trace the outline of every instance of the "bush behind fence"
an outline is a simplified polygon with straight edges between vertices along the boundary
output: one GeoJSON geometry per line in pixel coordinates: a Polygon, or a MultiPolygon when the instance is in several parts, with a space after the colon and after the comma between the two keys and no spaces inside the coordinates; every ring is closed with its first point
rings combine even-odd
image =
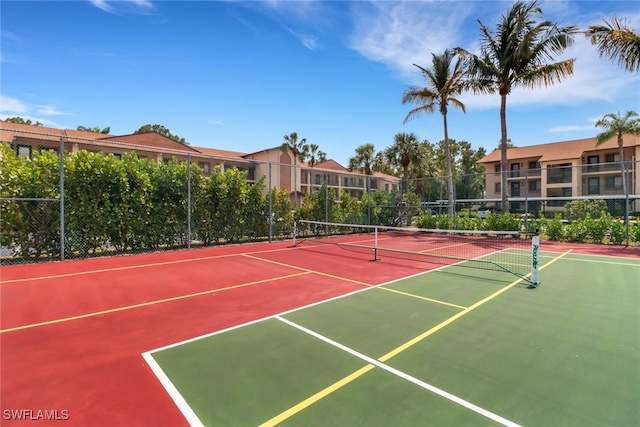
{"type": "MultiPolygon", "coordinates": [[[[476,208],[483,203],[475,199],[456,200],[456,216],[450,219],[440,198],[445,180],[440,177],[411,182],[407,193],[366,190],[360,200],[344,191],[340,194],[324,182],[302,198],[297,209],[293,210],[289,192],[282,188],[267,189],[268,176],[249,183],[246,172],[234,168],[223,171],[216,167],[206,179],[202,168],[175,160],[158,163],[139,158],[134,154],[124,154],[121,158],[84,151],[64,156],[64,222],[61,218],[58,153],[50,151],[37,152],[32,160],[22,160],[3,144],[0,162],[2,178],[0,186],[0,262],[4,264],[53,260],[138,252],[290,237],[295,218],[355,224],[368,224],[397,226],[414,224],[422,228],[507,230],[540,229],[548,239],[616,244],[640,243],[640,227],[632,216],[627,234],[625,221],[611,216],[620,214],[622,200],[569,200],[562,211],[545,211],[545,201],[536,201],[542,209],[527,211],[538,215],[504,214],[478,218],[476,208]]],[[[462,183],[471,183],[475,195],[480,185],[480,178],[458,177],[457,189],[465,187],[462,183]]]]}

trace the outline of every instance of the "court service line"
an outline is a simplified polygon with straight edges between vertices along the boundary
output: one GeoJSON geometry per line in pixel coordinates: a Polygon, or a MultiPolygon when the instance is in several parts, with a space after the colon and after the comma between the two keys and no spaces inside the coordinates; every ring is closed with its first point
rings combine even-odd
{"type": "Polygon", "coordinates": [[[241,254],[245,257],[277,265],[299,270],[309,273],[317,274],[323,276],[357,284],[369,287],[373,287],[374,285],[352,279],[342,277],[309,269],[289,264],[258,257],[248,254],[241,254]]]}
{"type": "Polygon", "coordinates": [[[103,273],[119,271],[142,268],[146,268],[177,264],[202,261],[239,256],[247,254],[257,254],[283,251],[292,249],[287,247],[288,248],[282,248],[251,252],[247,252],[206,256],[207,257],[190,258],[179,260],[168,261],[153,263],[135,265],[100,269],[69,273],[65,273],[54,275],[25,278],[18,279],[0,280],[0,285],[12,283],[53,279],[76,276],[103,273]]]}
{"type": "Polygon", "coordinates": [[[433,248],[420,251],[417,252],[419,253],[425,253],[440,250],[455,247],[471,244],[467,242],[464,243],[461,243],[450,245],[441,246],[433,248]]]}
{"type": "MultiPolygon", "coordinates": [[[[384,362],[450,324],[456,320],[472,311],[523,281],[523,278],[520,278],[510,284],[444,321],[420,335],[393,350],[379,358],[378,361],[384,362]]],[[[341,380],[308,398],[264,423],[261,427],[274,426],[306,408],[317,401],[350,382],[367,372],[362,370],[349,375],[350,381],[341,380]]],[[[563,253],[539,268],[541,270],[567,255],[573,250],[563,253]]]]}
{"type": "MultiPolygon", "coordinates": [[[[518,427],[518,424],[510,421],[461,398],[420,380],[401,371],[365,355],[304,327],[279,316],[275,318],[295,328],[359,358],[370,364],[345,378],[338,383],[345,382],[339,386],[337,382],[333,387],[336,389],[345,384],[371,370],[375,366],[430,391],[455,403],[473,411],[505,426],[518,427]]],[[[287,418],[291,415],[285,412],[261,425],[261,427],[274,426],[287,418]]],[[[297,408],[295,407],[290,409],[292,415],[298,412],[297,408]]],[[[327,394],[317,396],[317,400],[327,394]]],[[[305,407],[312,403],[308,402],[305,407]]]]}
{"type": "Polygon", "coordinates": [[[0,330],[0,334],[10,332],[38,327],[53,324],[92,317],[148,306],[206,295],[225,291],[269,282],[279,280],[291,278],[309,274],[309,272],[300,272],[268,279],[239,284],[231,286],[204,291],[162,299],[136,304],[120,307],[63,318],[4,329],[0,330]]]}

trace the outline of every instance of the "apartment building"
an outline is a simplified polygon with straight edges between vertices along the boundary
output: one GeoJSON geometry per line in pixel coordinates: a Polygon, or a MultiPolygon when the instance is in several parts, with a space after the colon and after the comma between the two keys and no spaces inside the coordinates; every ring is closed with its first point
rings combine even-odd
{"type": "MultiPolygon", "coordinates": [[[[526,198],[531,200],[544,199],[544,207],[550,210],[560,210],[572,197],[617,198],[624,196],[619,150],[617,136],[596,147],[597,137],[558,142],[508,149],[507,154],[508,193],[510,198],[516,200],[511,203],[512,209],[519,209],[522,202],[517,199],[526,198]]],[[[628,182],[629,194],[638,195],[640,191],[640,176],[638,169],[640,158],[640,137],[632,135],[623,135],[623,146],[625,167],[628,171],[628,182]]],[[[501,183],[500,150],[495,150],[477,162],[486,165],[486,199],[501,199],[501,183]]]]}
{"type": "Polygon", "coordinates": [[[367,190],[383,190],[389,192],[398,188],[399,178],[379,173],[369,176],[352,172],[333,160],[315,164],[300,163],[292,151],[282,152],[279,146],[252,153],[245,153],[233,151],[183,145],[156,132],[124,135],[105,135],[82,131],[0,122],[0,141],[9,145],[19,156],[31,158],[35,151],[44,150],[60,151],[61,141],[65,152],[76,153],[81,150],[105,153],[120,157],[125,153],[134,152],[138,157],[157,162],[167,162],[174,158],[179,161],[188,161],[199,166],[204,172],[204,176],[210,176],[214,168],[218,167],[222,170],[233,168],[247,171],[249,182],[255,182],[264,176],[267,188],[285,188],[289,193],[293,205],[299,206],[304,195],[317,190],[326,182],[330,188],[335,188],[338,200],[343,190],[352,196],[360,199],[367,190]]]}

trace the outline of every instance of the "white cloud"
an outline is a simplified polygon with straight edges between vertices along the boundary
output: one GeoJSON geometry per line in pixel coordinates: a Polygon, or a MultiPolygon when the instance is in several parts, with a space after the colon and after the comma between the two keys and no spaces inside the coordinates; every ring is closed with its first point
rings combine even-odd
{"type": "Polygon", "coordinates": [[[109,13],[117,13],[116,6],[120,11],[124,6],[128,10],[133,10],[137,12],[145,12],[149,11],[153,9],[153,5],[151,1],[147,0],[90,0],[90,3],[102,10],[109,13]]]}
{"type": "Polygon", "coordinates": [[[350,41],[351,47],[370,60],[383,63],[398,72],[404,79],[415,79],[418,74],[412,64],[425,64],[431,62],[431,53],[439,54],[457,45],[461,33],[460,27],[467,16],[472,12],[474,2],[424,2],[405,1],[401,2],[380,2],[370,3],[360,2],[353,5],[354,30],[350,41]]]}
{"type": "Polygon", "coordinates": [[[15,115],[25,114],[29,111],[29,107],[20,100],[2,95],[0,95],[0,114],[15,115]]]}
{"type": "Polygon", "coordinates": [[[63,112],[58,110],[55,106],[45,105],[40,105],[35,107],[37,111],[37,113],[46,116],[71,115],[70,114],[72,113],[63,112]]]}
{"type": "Polygon", "coordinates": [[[312,51],[315,51],[323,46],[319,42],[318,37],[310,34],[304,34],[298,33],[291,29],[292,28],[287,28],[289,32],[295,36],[303,45],[306,48],[312,51]]]}
{"type": "Polygon", "coordinates": [[[223,125],[223,122],[220,120],[209,120],[208,123],[216,125],[223,125]]]}
{"type": "Polygon", "coordinates": [[[3,120],[7,118],[17,116],[33,122],[39,122],[46,126],[57,127],[62,127],[57,123],[47,118],[51,116],[70,115],[72,114],[60,111],[56,107],[48,105],[31,105],[18,99],[2,95],[0,95],[0,116],[3,120]]]}

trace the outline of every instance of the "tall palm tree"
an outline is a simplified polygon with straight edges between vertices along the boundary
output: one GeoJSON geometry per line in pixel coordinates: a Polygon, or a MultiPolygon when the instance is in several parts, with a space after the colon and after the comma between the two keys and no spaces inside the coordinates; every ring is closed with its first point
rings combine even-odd
{"type": "Polygon", "coordinates": [[[637,118],[639,114],[634,111],[628,111],[623,117],[620,113],[611,113],[607,114],[601,119],[596,122],[595,126],[603,129],[604,131],[597,135],[596,147],[600,145],[614,137],[617,137],[621,169],[623,193],[628,195],[624,163],[623,134],[640,135],[640,119],[637,118]]]}
{"type": "Polygon", "coordinates": [[[447,119],[448,105],[450,104],[466,113],[465,105],[455,97],[461,94],[467,86],[461,59],[456,57],[454,51],[448,50],[441,55],[432,54],[432,66],[429,70],[414,64],[422,72],[426,83],[425,87],[412,86],[403,94],[402,103],[417,103],[421,105],[409,111],[403,123],[422,113],[433,113],[437,107],[443,118],[446,166],[448,205],[449,218],[454,219],[454,199],[453,176],[449,143],[447,119]]]}
{"type": "Polygon", "coordinates": [[[301,162],[308,161],[312,169],[315,164],[327,161],[326,153],[320,150],[318,144],[305,144],[302,148],[300,155],[301,162]]]}
{"type": "Polygon", "coordinates": [[[349,159],[349,171],[363,171],[365,175],[372,175],[371,165],[373,164],[375,155],[375,149],[374,145],[370,143],[367,143],[360,146],[355,149],[355,156],[349,159]]]}
{"type": "Polygon", "coordinates": [[[500,110],[501,134],[501,172],[502,207],[504,212],[508,212],[507,163],[507,146],[506,103],[507,97],[515,87],[534,88],[548,86],[561,81],[573,73],[574,58],[556,62],[548,62],[558,55],[562,54],[567,47],[573,44],[573,35],[578,31],[576,26],[559,27],[550,21],[537,22],[535,18],[543,13],[537,0],[527,3],[520,1],[513,4],[506,14],[502,16],[494,33],[479,20],[481,37],[480,55],[473,54],[461,48],[454,49],[466,59],[473,91],[477,93],[499,93],[501,101],[500,110]]]}
{"type": "Polygon", "coordinates": [[[284,141],[280,147],[281,152],[286,153],[292,150],[294,157],[294,166],[293,170],[294,180],[294,207],[298,208],[297,207],[298,203],[297,196],[298,192],[297,187],[297,159],[300,159],[301,162],[305,161],[301,157],[302,151],[306,143],[306,138],[302,138],[299,142],[298,140],[298,136],[296,132],[284,136],[284,141]]]}
{"type": "Polygon", "coordinates": [[[404,184],[403,189],[403,193],[408,193],[409,165],[418,161],[421,153],[418,137],[413,133],[397,133],[394,138],[394,144],[386,149],[385,152],[387,159],[391,164],[401,167],[403,172],[403,180],[404,184]]]}
{"type": "Polygon", "coordinates": [[[604,25],[590,25],[584,35],[591,40],[592,45],[597,45],[598,50],[601,57],[607,57],[611,60],[617,59],[618,64],[624,67],[629,72],[640,71],[640,35],[630,28],[627,21],[619,19],[613,16],[610,21],[603,19],[604,25]]]}

